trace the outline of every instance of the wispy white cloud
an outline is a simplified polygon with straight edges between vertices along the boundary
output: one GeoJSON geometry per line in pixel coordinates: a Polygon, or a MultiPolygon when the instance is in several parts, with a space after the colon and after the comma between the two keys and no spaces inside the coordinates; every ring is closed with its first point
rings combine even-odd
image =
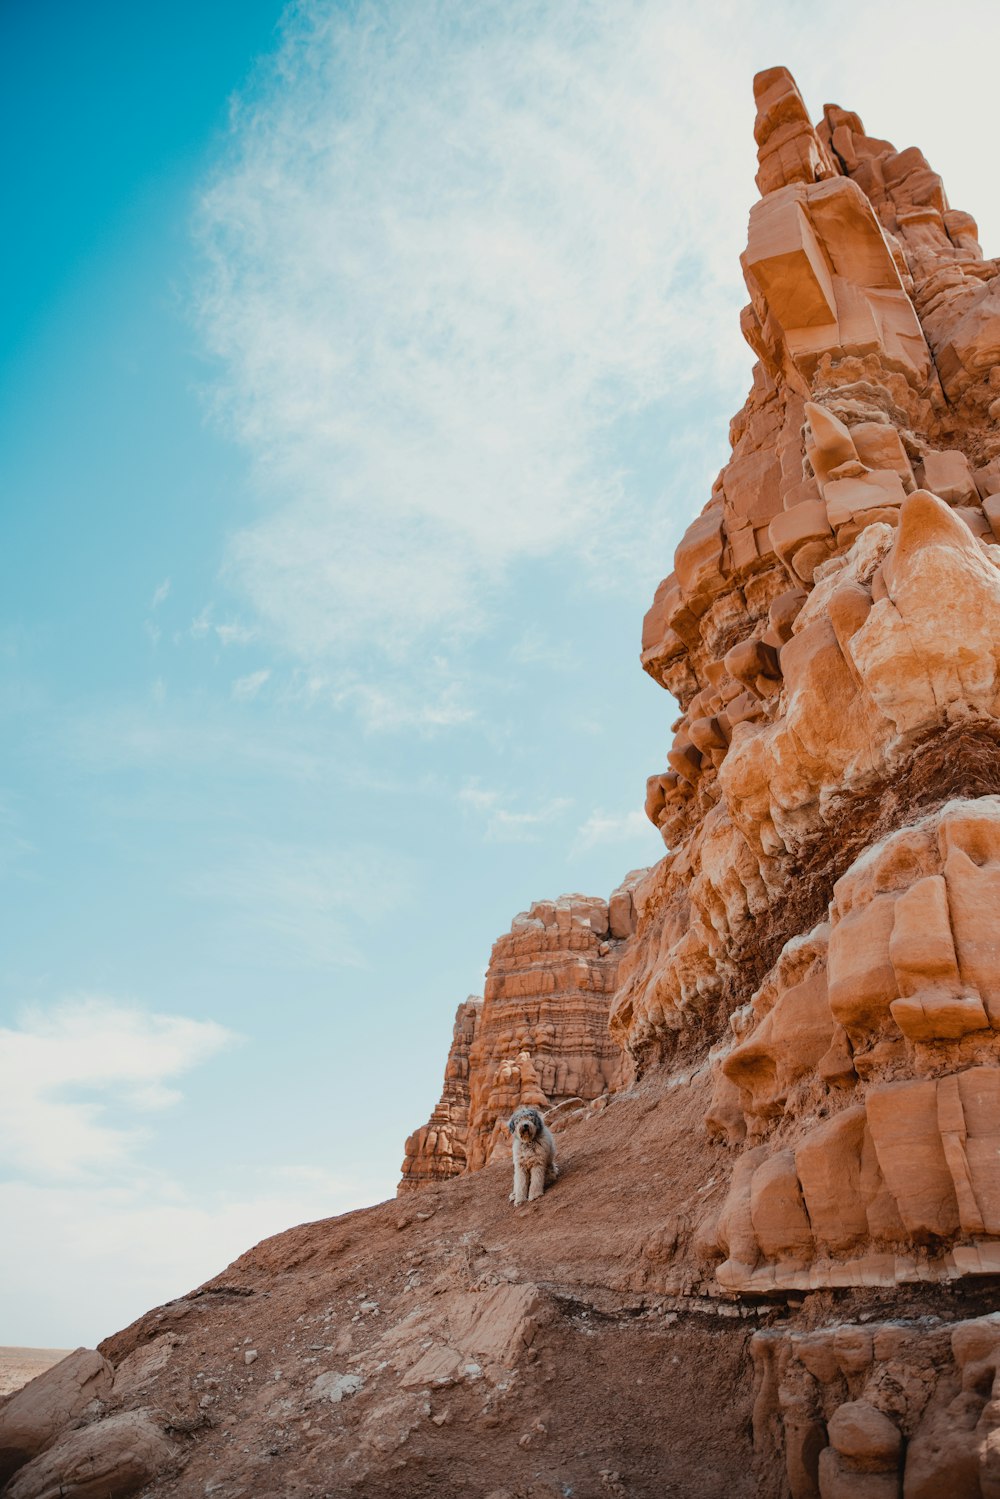
{"type": "Polygon", "coordinates": [[[93,996],[67,1000],[50,1011],[28,1010],[16,1027],[0,1029],[0,1161],[6,1168],[51,1177],[69,1178],[125,1160],[142,1140],[142,1129],[133,1117],[174,1104],[181,1096],[166,1083],[208,1059],[234,1040],[233,1034],[213,1021],[150,1013],[105,997],[93,996]],[[108,1122],[111,1109],[129,1120],[123,1124],[108,1122]]]}
{"type": "Polygon", "coordinates": [[[252,952],[276,959],[286,966],[337,968],[362,966],[368,962],[365,939],[366,928],[377,917],[382,918],[405,899],[413,883],[410,862],[395,852],[343,844],[332,850],[259,838],[245,841],[234,856],[230,855],[188,879],[187,892],[216,905],[220,911],[219,931],[242,953],[252,952]]]}
{"type": "Polygon", "coordinates": [[[366,640],[398,652],[430,629],[468,637],[489,613],[494,590],[512,563],[557,553],[603,561],[637,551],[642,508],[625,480],[614,428],[712,366],[714,349],[735,344],[740,223],[720,229],[719,204],[704,190],[704,157],[710,154],[716,179],[751,181],[752,144],[718,120],[731,110],[733,59],[719,56],[719,39],[674,6],[487,1],[467,16],[449,4],[381,4],[360,14],[324,3],[297,6],[269,83],[238,106],[228,154],[202,205],[203,242],[211,265],[199,311],[206,337],[225,362],[224,409],[283,499],[233,539],[228,570],[272,629],[304,655],[346,651],[366,640]]]}
{"type": "Polygon", "coordinates": [[[0,790],[0,877],[15,873],[24,873],[27,863],[36,852],[36,848],[21,830],[20,816],[17,807],[17,798],[0,790]]]}
{"type": "Polygon", "coordinates": [[[916,0],[901,33],[897,5],[878,0],[863,7],[865,41],[789,0],[767,11],[722,0],[700,8],[665,0],[487,0],[467,8],[442,0],[377,0],[361,8],[304,0],[288,9],[282,50],[234,108],[232,138],[202,203],[201,234],[208,265],[198,309],[202,328],[224,371],[217,404],[258,462],[264,500],[261,517],[233,536],[226,569],[271,633],[304,657],[349,653],[361,643],[393,653],[421,652],[426,634],[465,642],[485,624],[516,564],[557,555],[637,594],[665,569],[679,528],[701,505],[725,453],[718,403],[741,401],[751,360],[736,331],[744,293],[738,266],[755,170],[750,82],[754,69],[783,61],[795,69],[815,113],[831,95],[870,114],[869,125],[944,152],[949,170],[969,156],[971,107],[990,139],[990,53],[975,42],[992,24],[991,6],[974,0],[942,29],[937,11],[916,0]],[[927,117],[925,94],[912,84],[925,65],[919,17],[927,13],[941,76],[962,76],[963,108],[927,117]],[[711,430],[696,420],[699,407],[713,409],[711,430]]]}
{"type": "Polygon", "coordinates": [[[226,766],[247,771],[268,771],[300,780],[317,778],[329,764],[329,757],[295,726],[289,727],[274,721],[262,722],[251,736],[226,702],[220,704],[197,694],[170,694],[162,677],[151,683],[149,703],[106,707],[53,721],[56,727],[47,742],[61,754],[88,771],[109,774],[122,768],[159,766],[177,769],[194,766],[226,766]]]}
{"type": "Polygon", "coordinates": [[[212,605],[205,605],[192,620],[188,631],[193,639],[200,639],[207,635],[212,627],[212,605]]]}
{"type": "Polygon", "coordinates": [[[500,801],[502,795],[499,791],[484,788],[477,783],[470,783],[459,790],[458,799],[463,808],[480,815],[487,815],[492,812],[500,801]]]}
{"type": "Polygon", "coordinates": [[[457,680],[439,685],[427,679],[432,675],[424,670],[421,687],[404,689],[390,682],[352,682],[334,689],[330,697],[335,706],[352,708],[365,730],[374,733],[416,732],[421,735],[431,735],[439,730],[474,724],[478,711],[467,699],[465,685],[457,680]]]}
{"type": "Polygon", "coordinates": [[[271,669],[265,668],[235,679],[231,688],[231,695],[234,700],[243,702],[251,701],[257,697],[263,687],[271,677],[271,669]]]}
{"type": "Polygon", "coordinates": [[[258,638],[258,632],[255,628],[246,625],[238,620],[214,625],[216,635],[223,646],[240,645],[249,644],[258,638]]]}
{"type": "Polygon", "coordinates": [[[662,855],[661,839],[640,808],[623,812],[609,813],[599,810],[592,811],[578,829],[573,846],[575,851],[582,851],[599,845],[625,843],[648,845],[648,855],[651,860],[662,855]]]}
{"type": "Polygon", "coordinates": [[[205,1281],[257,1240],[295,1224],[349,1210],[390,1194],[392,1180],[306,1165],[230,1161],[218,1180],[195,1187],[150,1164],[158,1114],[184,1105],[177,1081],[236,1041],[234,1034],[211,1021],[151,1013],[129,1003],[94,995],[24,1012],[17,1024],[0,1030],[0,1283],[4,1334],[15,1343],[61,1346],[95,1342],[126,1320],[205,1281]]]}
{"type": "Polygon", "coordinates": [[[549,798],[533,808],[523,809],[504,804],[509,800],[500,791],[483,787],[476,782],[470,782],[459,790],[457,801],[469,817],[480,824],[484,838],[488,841],[506,843],[538,842],[545,827],[558,821],[572,804],[570,799],[559,797],[549,798]]]}
{"type": "Polygon", "coordinates": [[[249,644],[258,638],[258,629],[238,619],[232,618],[222,622],[216,622],[213,617],[216,607],[210,603],[203,606],[192,620],[188,632],[192,639],[200,640],[212,634],[223,647],[249,644]]]}
{"type": "Polygon", "coordinates": [[[325,1171],[309,1166],[229,1163],[212,1190],[193,1191],[189,1185],[145,1168],[122,1172],[85,1184],[0,1181],[0,1286],[17,1289],[8,1298],[1,1293],[4,1334],[14,1344],[59,1346],[94,1343],[149,1308],[194,1289],[262,1238],[297,1224],[346,1212],[392,1194],[395,1178],[325,1171]]]}
{"type": "Polygon", "coordinates": [[[516,665],[539,667],[562,673],[570,672],[575,664],[573,652],[568,642],[551,639],[536,626],[524,631],[511,647],[509,660],[516,665]]]}
{"type": "Polygon", "coordinates": [[[165,602],[169,595],[171,590],[171,579],[168,577],[161,582],[155,590],[150,603],[151,610],[156,610],[161,604],[165,602]]]}
{"type": "Polygon", "coordinates": [[[567,799],[555,798],[537,809],[530,811],[514,811],[504,808],[498,808],[491,813],[486,824],[486,836],[489,841],[509,843],[539,842],[543,826],[557,820],[572,803],[567,799]]]}

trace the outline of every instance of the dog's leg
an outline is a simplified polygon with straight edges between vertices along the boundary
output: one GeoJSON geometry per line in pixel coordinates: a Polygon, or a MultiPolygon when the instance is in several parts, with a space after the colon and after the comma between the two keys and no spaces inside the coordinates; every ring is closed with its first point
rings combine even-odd
{"type": "Polygon", "coordinates": [[[517,1164],[514,1168],[514,1187],[511,1200],[517,1205],[523,1204],[528,1196],[528,1187],[527,1174],[523,1165],[517,1164]]]}
{"type": "Polygon", "coordinates": [[[559,1165],[554,1161],[550,1161],[547,1166],[545,1179],[546,1185],[550,1185],[559,1177],[559,1165]]]}
{"type": "Polygon", "coordinates": [[[528,1200],[533,1201],[543,1196],[545,1169],[543,1163],[536,1163],[531,1166],[530,1177],[530,1187],[528,1193],[528,1200]]]}

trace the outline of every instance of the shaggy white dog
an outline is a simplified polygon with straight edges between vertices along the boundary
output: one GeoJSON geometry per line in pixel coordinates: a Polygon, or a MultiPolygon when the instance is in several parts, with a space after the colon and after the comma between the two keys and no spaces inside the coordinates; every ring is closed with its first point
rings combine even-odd
{"type": "Polygon", "coordinates": [[[559,1170],[555,1160],[556,1144],[538,1109],[530,1106],[522,1106],[515,1111],[508,1122],[508,1129],[511,1135],[514,1170],[514,1182],[510,1200],[516,1205],[541,1198],[545,1188],[556,1180],[559,1170]]]}

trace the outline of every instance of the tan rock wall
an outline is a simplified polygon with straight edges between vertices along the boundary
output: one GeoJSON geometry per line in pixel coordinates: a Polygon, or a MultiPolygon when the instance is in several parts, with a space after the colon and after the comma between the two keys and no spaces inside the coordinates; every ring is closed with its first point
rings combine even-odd
{"type": "Polygon", "coordinates": [[[715,1052],[716,1094],[709,1112],[709,1128],[741,1151],[716,1228],[717,1278],[729,1290],[754,1292],[836,1285],[887,1285],[995,1274],[1000,1268],[1000,910],[996,897],[1000,865],[1000,797],[955,801],[871,847],[837,883],[828,921],[790,944],[750,1003],[732,1016],[733,1045],[715,1052]]]}
{"type": "Polygon", "coordinates": [[[755,81],[762,199],[751,211],[743,268],[751,298],[742,329],[759,357],[748,402],[731,424],[732,454],[703,513],[689,526],[643,625],[642,665],[682,706],[666,768],[648,781],[647,811],[673,852],[643,885],[639,927],[612,1014],[612,1032],[643,1066],[705,1030],[717,1036],[729,1009],[748,998],[789,938],[810,929],[823,914],[835,881],[867,843],[948,795],[1000,791],[997,662],[1000,584],[994,516],[1000,528],[1000,368],[992,308],[1000,265],[983,259],[970,217],[953,211],[922,155],[866,136],[857,117],[831,105],[816,130],[786,69],[771,69],[755,81]],[[940,377],[958,338],[963,354],[940,377]]]}
{"type": "Polygon", "coordinates": [[[666,771],[650,779],[646,809],[673,850],[636,889],[637,935],[623,961],[610,1029],[641,1069],[669,1058],[709,1059],[716,1087],[705,1121],[729,1183],[724,1202],[692,1229],[691,1246],[719,1287],[733,1294],[953,1281],[1000,1272],[1000,730],[1000,417],[1000,348],[993,308],[1000,264],[983,259],[971,218],[953,211],[922,154],[867,137],[857,117],[831,106],[815,130],[788,72],[775,68],[755,80],[762,200],[753,207],[742,265],[751,300],[742,329],[759,356],[751,395],[730,429],[733,451],[704,512],[690,525],[644,624],[642,665],[682,706],[666,771]]]}
{"type": "Polygon", "coordinates": [[[755,1368],[754,1437],[763,1492],[800,1499],[900,1499],[941,1499],[947,1495],[984,1499],[996,1494],[1000,1473],[996,1436],[1000,1394],[1000,1316],[992,1315],[950,1323],[931,1316],[857,1325],[836,1325],[812,1331],[768,1330],[755,1335],[752,1346],[755,1368]]]}
{"type": "Polygon", "coordinates": [[[469,1166],[474,1170],[485,1164],[495,1149],[507,1147],[504,1122],[519,1104],[536,1104],[546,1111],[578,1099],[590,1103],[621,1084],[629,1074],[627,1060],[608,1032],[608,1017],[622,953],[634,926],[632,877],[608,901],[570,894],[555,901],[538,901],[513,921],[510,931],[495,942],[485,987],[482,1023],[471,1056],[469,1166]]]}
{"type": "Polygon", "coordinates": [[[466,1141],[468,1132],[470,1051],[477,1033],[482,1010],[482,999],[471,995],[457,1010],[453,1031],[453,1037],[447,1060],[442,1095],[428,1122],[406,1139],[399,1192],[447,1180],[461,1173],[466,1168],[466,1141]]]}

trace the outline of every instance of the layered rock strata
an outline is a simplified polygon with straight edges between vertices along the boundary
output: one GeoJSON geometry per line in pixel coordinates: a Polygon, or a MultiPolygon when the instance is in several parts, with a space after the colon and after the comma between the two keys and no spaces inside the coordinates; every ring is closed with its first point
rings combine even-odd
{"type": "Polygon", "coordinates": [[[608,1019],[622,954],[636,925],[633,889],[641,875],[633,873],[607,900],[575,894],[533,903],[494,944],[482,1001],[470,999],[458,1010],[442,1098],[427,1124],[407,1139],[400,1192],[481,1168],[495,1150],[507,1146],[503,1123],[522,1103],[539,1106],[555,1125],[576,1108],[602,1098],[632,1074],[628,1061],[609,1034],[608,1019]]]}
{"type": "Polygon", "coordinates": [[[466,1144],[468,1134],[470,1052],[478,1032],[483,1000],[471,995],[457,1010],[446,1067],[442,1095],[428,1122],[406,1139],[399,1193],[446,1180],[466,1170],[466,1144]]]}
{"type": "Polygon", "coordinates": [[[703,513],[689,526],[644,623],[642,664],[682,705],[666,770],[650,779],[646,809],[675,852],[654,871],[639,900],[648,914],[626,967],[612,1022],[617,1039],[642,1061],[668,1054],[700,1016],[714,1025],[755,990],[787,940],[822,919],[836,880],[869,843],[948,795],[998,790],[995,654],[998,590],[995,520],[1000,524],[1000,328],[992,308],[1000,289],[997,261],[983,259],[970,216],[952,211],[922,154],[867,137],[857,117],[830,105],[816,130],[786,69],[773,69],[755,80],[762,200],[752,209],[743,267],[751,299],[741,324],[758,357],[751,396],[730,427],[733,452],[703,513]]]}
{"type": "Polygon", "coordinates": [[[732,1017],[733,1040],[713,1057],[717,1083],[708,1125],[740,1150],[731,1189],[718,1223],[719,1283],[731,1289],[749,1291],[830,1285],[880,1285],[1000,1274],[1000,964],[997,960],[1000,880],[1000,797],[956,800],[888,836],[855,861],[835,886],[828,919],[788,945],[753,999],[732,1017]]]}
{"type": "Polygon", "coordinates": [[[695,1228],[694,1243],[720,1288],[735,1294],[951,1280],[1000,1274],[1000,738],[1000,263],[984,260],[970,216],[954,211],[922,155],[867,136],[857,116],[830,105],[815,130],[788,71],[775,68],[755,79],[761,198],[752,210],[743,267],[751,301],[741,327],[758,356],[752,392],[730,430],[733,452],[702,515],[689,527],[644,624],[643,665],[682,705],[666,771],[650,779],[647,811],[674,850],[635,891],[640,926],[624,962],[611,1030],[640,1066],[711,1048],[714,1094],[705,1119],[710,1135],[729,1149],[727,1198],[695,1228]]]}

